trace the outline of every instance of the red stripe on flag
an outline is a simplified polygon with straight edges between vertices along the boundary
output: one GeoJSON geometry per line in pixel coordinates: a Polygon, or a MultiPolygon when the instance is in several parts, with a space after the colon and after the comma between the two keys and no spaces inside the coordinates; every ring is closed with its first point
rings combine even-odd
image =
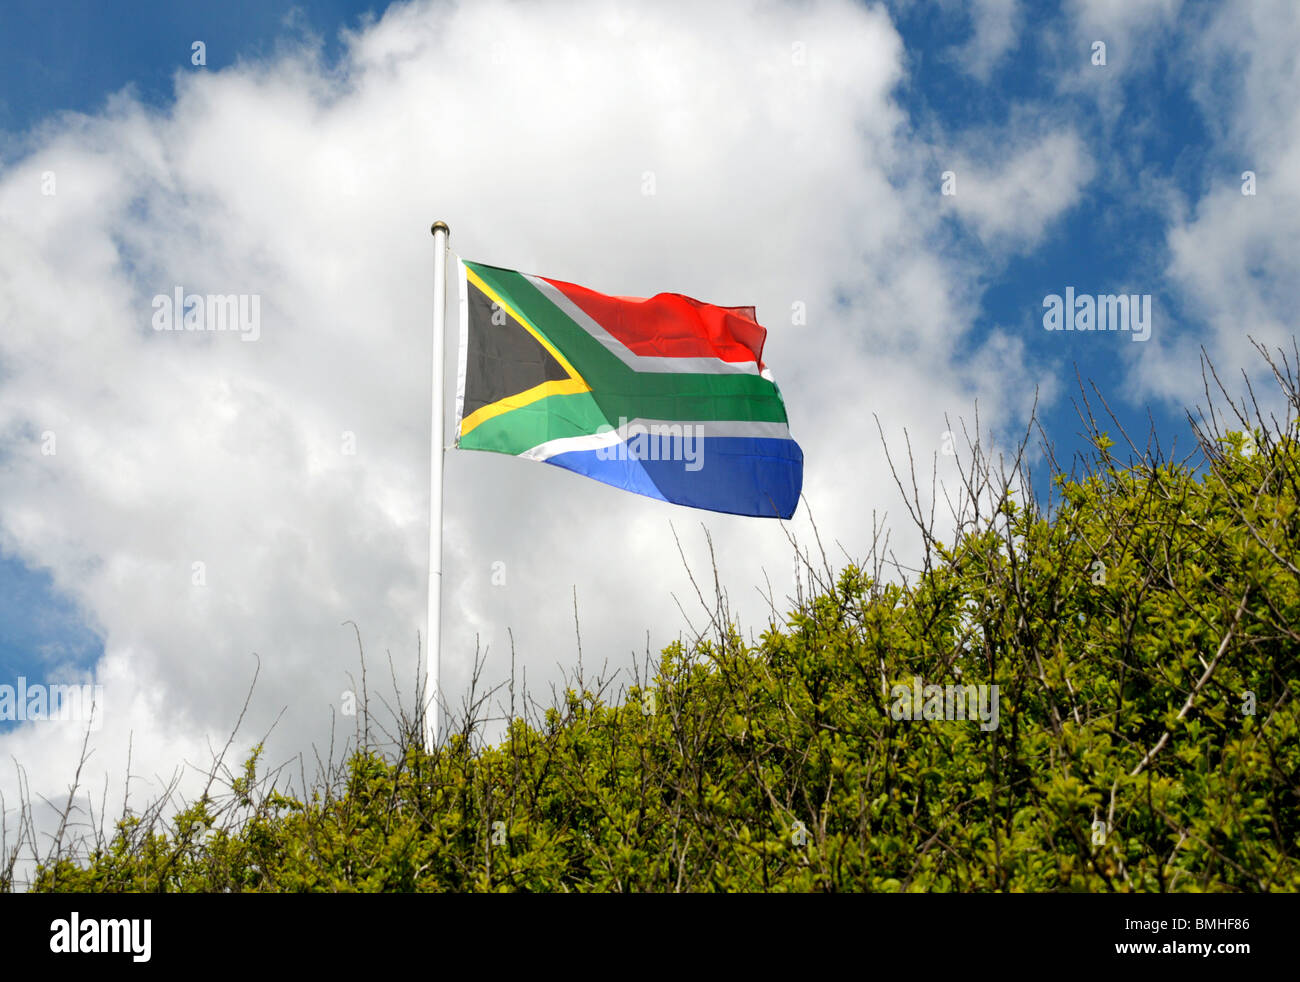
{"type": "Polygon", "coordinates": [[[597,323],[637,355],[654,357],[713,358],[732,363],[755,362],[762,368],[761,355],[767,332],[756,320],[754,307],[722,307],[705,303],[680,294],[662,293],[647,299],[608,296],[574,284],[542,277],[560,291],[597,323]]]}

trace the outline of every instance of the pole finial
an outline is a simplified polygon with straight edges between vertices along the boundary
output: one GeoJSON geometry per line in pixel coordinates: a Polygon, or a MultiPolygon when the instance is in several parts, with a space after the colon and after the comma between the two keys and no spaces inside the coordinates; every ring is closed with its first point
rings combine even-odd
{"type": "Polygon", "coordinates": [[[430,230],[432,235],[436,235],[440,229],[450,237],[450,232],[449,228],[445,222],[438,220],[433,223],[430,230]]]}

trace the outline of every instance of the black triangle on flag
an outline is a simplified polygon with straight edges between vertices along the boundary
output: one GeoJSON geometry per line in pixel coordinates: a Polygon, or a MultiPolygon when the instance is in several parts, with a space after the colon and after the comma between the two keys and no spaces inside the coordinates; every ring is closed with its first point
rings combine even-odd
{"type": "Polygon", "coordinates": [[[463,416],[467,418],[481,408],[548,382],[569,380],[572,376],[546,348],[508,309],[494,301],[476,283],[468,282],[468,323],[463,416]]]}

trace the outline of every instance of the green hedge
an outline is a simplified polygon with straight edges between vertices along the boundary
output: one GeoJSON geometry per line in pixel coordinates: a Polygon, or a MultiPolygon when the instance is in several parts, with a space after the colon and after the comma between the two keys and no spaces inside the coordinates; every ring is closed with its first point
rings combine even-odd
{"type": "Polygon", "coordinates": [[[616,700],[573,688],[539,719],[515,719],[502,740],[484,747],[469,723],[433,756],[408,740],[396,751],[356,750],[339,779],[303,800],[280,793],[258,775],[256,753],[222,798],[206,796],[171,823],[127,818],[106,848],[43,866],[35,889],[106,891],[831,891],[1255,891],[1300,889],[1300,781],[1297,445],[1292,435],[1256,432],[1210,448],[1199,469],[1171,462],[1118,465],[1102,435],[1090,471],[1074,480],[1057,475],[1049,505],[1026,507],[1006,484],[953,546],[931,541],[927,569],[905,579],[849,566],[753,644],[737,628],[664,651],[650,684],[616,700]],[[989,730],[977,720],[899,719],[895,686],[916,678],[925,684],[998,685],[998,726],[989,730]]]}

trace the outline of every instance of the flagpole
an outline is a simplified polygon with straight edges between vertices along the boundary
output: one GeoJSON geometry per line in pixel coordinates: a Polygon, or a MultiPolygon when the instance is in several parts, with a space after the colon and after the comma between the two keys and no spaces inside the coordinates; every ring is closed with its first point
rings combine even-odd
{"type": "Polygon", "coordinates": [[[446,260],[449,228],[443,221],[435,221],[431,227],[434,243],[434,320],[432,369],[430,530],[429,575],[427,615],[425,699],[430,701],[425,716],[425,746],[430,753],[437,747],[440,734],[440,633],[441,621],[443,482],[444,444],[444,348],[446,292],[446,260]]]}

